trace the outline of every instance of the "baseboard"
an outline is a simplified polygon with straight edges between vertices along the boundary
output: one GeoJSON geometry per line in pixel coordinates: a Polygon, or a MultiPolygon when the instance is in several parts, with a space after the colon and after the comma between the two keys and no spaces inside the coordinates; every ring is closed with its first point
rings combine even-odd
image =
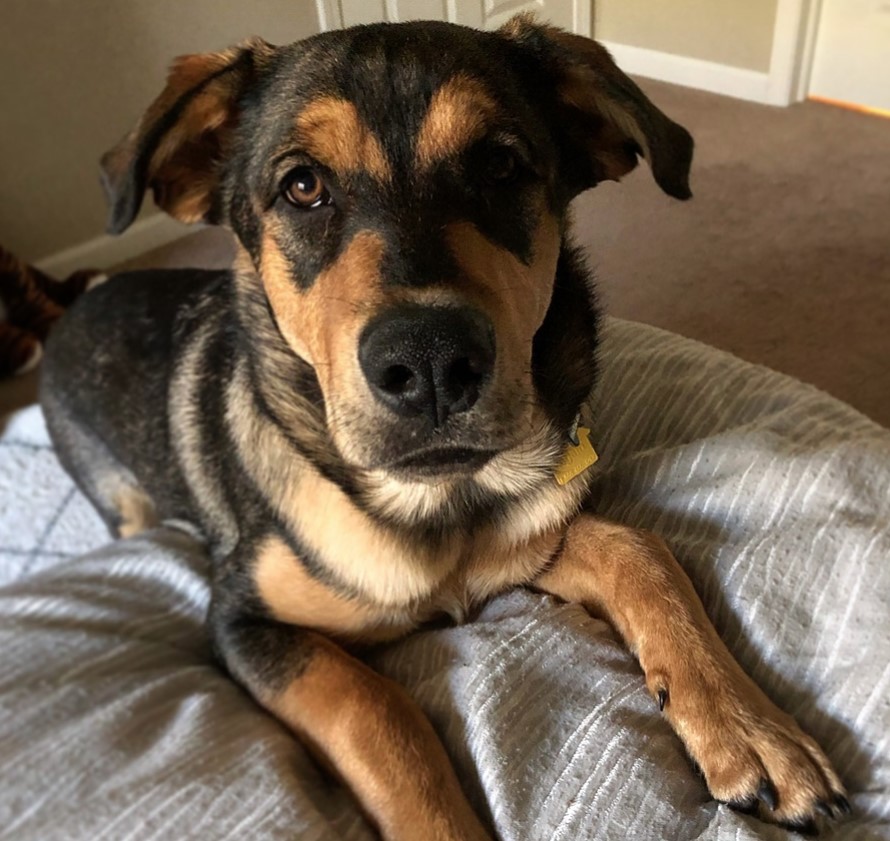
{"type": "Polygon", "coordinates": [[[121,236],[102,235],[43,258],[36,263],[37,267],[52,276],[61,278],[78,269],[89,268],[106,269],[185,236],[194,228],[180,223],[165,214],[157,213],[135,223],[121,236]]]}
{"type": "Polygon", "coordinates": [[[628,73],[745,100],[768,104],[775,104],[771,98],[769,74],[677,55],[617,43],[603,42],[621,68],[628,73]]]}

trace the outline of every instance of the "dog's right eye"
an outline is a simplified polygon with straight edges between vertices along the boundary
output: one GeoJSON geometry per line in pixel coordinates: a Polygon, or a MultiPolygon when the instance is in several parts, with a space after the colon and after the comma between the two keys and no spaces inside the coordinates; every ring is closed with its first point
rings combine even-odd
{"type": "Polygon", "coordinates": [[[297,207],[305,210],[314,209],[331,204],[332,198],[323,181],[314,170],[309,167],[299,167],[289,173],[282,183],[282,193],[287,201],[297,207]]]}

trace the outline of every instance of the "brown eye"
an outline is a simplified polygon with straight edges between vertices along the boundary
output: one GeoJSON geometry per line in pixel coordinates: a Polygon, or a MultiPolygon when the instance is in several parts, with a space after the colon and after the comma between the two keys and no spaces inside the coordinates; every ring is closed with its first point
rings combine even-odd
{"type": "Polygon", "coordinates": [[[485,175],[488,182],[503,184],[512,181],[517,175],[519,166],[516,155],[510,148],[501,146],[491,149],[487,157],[485,175]]]}
{"type": "Polygon", "coordinates": [[[314,209],[331,203],[331,197],[321,178],[310,167],[299,167],[289,174],[283,185],[283,194],[288,201],[295,206],[304,209],[314,209]]]}

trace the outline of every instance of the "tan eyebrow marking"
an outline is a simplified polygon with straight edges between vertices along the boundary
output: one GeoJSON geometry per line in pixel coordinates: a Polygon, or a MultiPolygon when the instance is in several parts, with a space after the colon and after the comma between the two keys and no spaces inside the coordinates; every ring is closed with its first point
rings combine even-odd
{"type": "Polygon", "coordinates": [[[482,82],[460,72],[440,86],[434,94],[417,136],[415,158],[419,170],[427,169],[437,162],[464,149],[473,141],[482,137],[496,115],[498,107],[482,82]]]}
{"type": "Polygon", "coordinates": [[[307,153],[335,171],[349,174],[365,171],[382,183],[391,180],[391,168],[379,140],[361,118],[354,104],[341,98],[325,96],[313,101],[301,111],[296,120],[296,138],[307,153]]]}

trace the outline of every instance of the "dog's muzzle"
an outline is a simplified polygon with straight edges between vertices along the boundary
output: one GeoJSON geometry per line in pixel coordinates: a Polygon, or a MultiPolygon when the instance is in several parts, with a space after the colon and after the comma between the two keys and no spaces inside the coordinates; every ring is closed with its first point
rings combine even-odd
{"type": "Polygon", "coordinates": [[[442,427],[451,416],[471,409],[478,401],[492,375],[496,352],[493,326],[483,314],[469,307],[404,305],[377,316],[364,329],[359,341],[359,361],[365,377],[375,397],[395,414],[406,417],[425,416],[436,429],[442,427]]]}

